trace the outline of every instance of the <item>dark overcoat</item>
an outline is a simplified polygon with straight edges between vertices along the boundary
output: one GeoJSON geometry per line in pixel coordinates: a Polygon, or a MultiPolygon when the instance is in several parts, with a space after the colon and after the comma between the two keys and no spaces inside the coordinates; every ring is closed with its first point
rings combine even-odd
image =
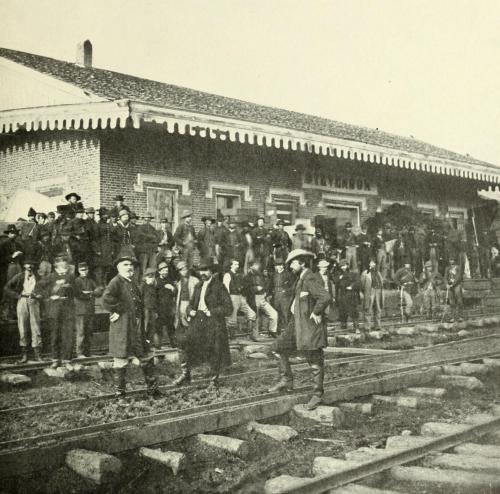
{"type": "MultiPolygon", "coordinates": [[[[213,277],[208,286],[205,295],[205,302],[207,307],[211,314],[210,317],[206,317],[203,313],[199,312],[190,322],[185,342],[188,346],[188,350],[192,358],[196,361],[205,361],[220,360],[223,367],[231,364],[228,338],[225,318],[230,316],[233,310],[232,301],[224,285],[217,279],[213,277]]],[[[201,280],[195,287],[188,307],[186,311],[187,315],[192,310],[198,310],[203,283],[201,280]]]]}
{"type": "Polygon", "coordinates": [[[301,351],[306,350],[316,350],[328,346],[326,321],[324,315],[324,313],[330,302],[330,295],[324,287],[320,278],[314,273],[306,268],[306,272],[298,278],[294,288],[291,309],[293,308],[293,319],[295,327],[296,342],[297,350],[301,351]],[[322,321],[318,324],[310,317],[313,314],[322,316],[322,321]]]}
{"type": "Polygon", "coordinates": [[[142,357],[149,351],[149,347],[142,324],[138,324],[137,320],[142,318],[142,314],[136,314],[136,304],[133,297],[140,297],[140,291],[134,281],[129,281],[117,274],[109,283],[104,292],[102,301],[103,307],[111,313],[117,313],[120,317],[115,321],[110,323],[109,338],[109,351],[112,356],[116,358],[126,358],[131,356],[142,357]]]}

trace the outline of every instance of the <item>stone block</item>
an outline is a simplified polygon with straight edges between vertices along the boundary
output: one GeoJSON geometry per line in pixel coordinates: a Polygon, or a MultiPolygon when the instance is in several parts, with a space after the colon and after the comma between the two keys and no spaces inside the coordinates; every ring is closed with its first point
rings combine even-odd
{"type": "Polygon", "coordinates": [[[483,359],[482,360],[484,365],[494,369],[500,369],[500,359],[498,358],[485,358],[483,359]]]}
{"type": "Polygon", "coordinates": [[[416,328],[412,327],[401,327],[403,328],[399,328],[396,332],[397,335],[402,336],[413,336],[417,334],[417,332],[416,328]]]}
{"type": "Polygon", "coordinates": [[[186,466],[186,458],[185,454],[179,452],[169,451],[163,451],[159,449],[152,449],[144,447],[140,447],[139,454],[144,457],[160,463],[168,467],[173,473],[175,477],[180,470],[184,470],[186,466]]]}
{"type": "Polygon", "coordinates": [[[282,475],[280,476],[266,481],[264,488],[264,494],[279,494],[283,493],[292,488],[303,486],[312,480],[311,479],[286,475],[282,475]]]}
{"type": "Polygon", "coordinates": [[[456,434],[462,432],[472,426],[468,424],[454,424],[438,422],[429,422],[422,425],[421,430],[421,436],[434,437],[456,434]]]}
{"type": "Polygon", "coordinates": [[[111,370],[113,367],[113,362],[111,361],[99,361],[97,364],[100,369],[103,370],[111,370]]]}
{"type": "Polygon", "coordinates": [[[253,353],[246,356],[249,358],[258,360],[261,359],[267,359],[269,358],[267,354],[260,352],[255,352],[257,353],[253,353]]]}
{"type": "Polygon", "coordinates": [[[369,338],[375,340],[381,340],[384,336],[382,332],[380,331],[370,331],[368,334],[369,338]]]}
{"type": "Polygon", "coordinates": [[[199,442],[203,445],[222,450],[228,453],[233,454],[242,458],[248,457],[249,451],[248,443],[239,439],[233,438],[226,436],[203,434],[198,434],[197,437],[199,442]]]}
{"type": "Polygon", "coordinates": [[[409,393],[419,396],[423,396],[435,398],[441,398],[446,394],[447,390],[444,388],[422,387],[412,387],[405,390],[409,393]]]}
{"type": "Polygon", "coordinates": [[[5,372],[0,374],[0,382],[7,384],[11,386],[20,386],[27,385],[31,384],[31,379],[27,375],[5,372]]]}
{"type": "Polygon", "coordinates": [[[243,347],[243,353],[247,356],[254,353],[269,353],[269,347],[265,345],[247,345],[243,347]]]}
{"type": "Polygon", "coordinates": [[[464,487],[484,487],[492,489],[496,493],[496,488],[500,487],[500,476],[488,474],[452,469],[440,469],[424,467],[403,467],[399,466],[391,468],[391,474],[393,478],[400,481],[413,482],[422,482],[436,484],[441,484],[454,485],[464,487]]]}
{"type": "Polygon", "coordinates": [[[451,388],[455,387],[464,388],[470,390],[479,390],[484,388],[483,384],[480,380],[475,377],[470,376],[452,375],[443,375],[437,377],[436,382],[437,384],[446,388],[451,388]]]}
{"type": "Polygon", "coordinates": [[[487,365],[483,364],[473,363],[468,363],[466,362],[459,365],[462,372],[462,376],[463,375],[467,376],[477,374],[487,374],[490,370],[490,369],[487,365]]]}
{"type": "Polygon", "coordinates": [[[260,424],[256,422],[250,422],[247,427],[247,430],[254,431],[271,438],[277,441],[284,442],[288,441],[298,436],[298,432],[293,428],[288,426],[278,425],[260,424]]]}
{"type": "Polygon", "coordinates": [[[468,443],[464,443],[454,448],[454,452],[458,454],[477,456],[481,457],[498,458],[500,462],[500,446],[495,445],[468,443]]]}
{"type": "Polygon", "coordinates": [[[359,484],[348,484],[348,485],[337,488],[329,491],[329,494],[401,494],[398,490],[398,492],[392,490],[380,489],[366,486],[359,484]]]}
{"type": "Polygon", "coordinates": [[[468,331],[464,329],[463,329],[459,331],[458,330],[457,336],[461,338],[467,338],[471,336],[471,333],[468,331]]]}
{"type": "Polygon", "coordinates": [[[49,377],[52,377],[62,379],[66,379],[70,376],[71,372],[65,367],[57,367],[56,369],[50,368],[46,368],[42,371],[49,377]]]}
{"type": "Polygon", "coordinates": [[[360,413],[366,415],[371,415],[373,406],[372,403],[338,403],[338,407],[345,412],[353,412],[360,413]]]}
{"type": "Polygon", "coordinates": [[[473,425],[477,425],[491,421],[497,418],[495,415],[484,413],[479,413],[477,414],[467,415],[463,421],[464,423],[473,425]]]}
{"type": "Polygon", "coordinates": [[[433,439],[429,437],[418,436],[404,435],[399,436],[391,436],[387,438],[386,443],[386,449],[397,450],[404,450],[408,449],[423,446],[433,439]]]}
{"type": "Polygon", "coordinates": [[[299,417],[308,420],[335,427],[341,426],[344,422],[345,418],[343,413],[338,407],[323,406],[319,406],[314,410],[307,410],[304,404],[298,404],[293,407],[294,413],[299,417]]]}
{"type": "Polygon", "coordinates": [[[373,401],[393,404],[399,407],[410,408],[418,408],[419,404],[417,397],[411,396],[393,396],[377,395],[373,395],[373,401]]]}
{"type": "Polygon", "coordinates": [[[312,472],[314,476],[318,476],[327,474],[331,474],[339,472],[343,470],[355,467],[359,465],[359,462],[355,461],[349,461],[335,458],[331,457],[316,457],[313,461],[312,468],[312,472]]]}
{"type": "Polygon", "coordinates": [[[490,473],[500,475],[500,462],[497,458],[493,458],[470,455],[458,454],[451,454],[443,453],[440,454],[429,456],[424,459],[423,465],[428,467],[439,468],[446,468],[490,473]]]}
{"type": "Polygon", "coordinates": [[[176,349],[171,351],[166,351],[163,356],[164,360],[165,361],[174,364],[179,364],[179,353],[176,349]]]}
{"type": "Polygon", "coordinates": [[[347,461],[362,462],[369,462],[394,453],[385,449],[372,448],[366,447],[362,447],[355,450],[345,453],[345,457],[347,461]]]}
{"type": "Polygon", "coordinates": [[[122,468],[121,460],[109,454],[81,449],[75,449],[68,452],[66,456],[66,462],[67,466],[83,477],[97,484],[107,483],[116,480],[122,468]]]}

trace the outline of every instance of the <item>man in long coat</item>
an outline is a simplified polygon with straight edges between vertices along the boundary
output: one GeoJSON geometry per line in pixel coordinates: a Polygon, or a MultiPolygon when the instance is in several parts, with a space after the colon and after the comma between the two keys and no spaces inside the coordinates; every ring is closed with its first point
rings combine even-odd
{"type": "Polygon", "coordinates": [[[140,363],[144,374],[148,395],[154,398],[161,396],[156,378],[154,374],[153,359],[154,355],[146,338],[143,322],[144,309],[142,297],[138,286],[134,278],[134,266],[137,262],[135,258],[128,256],[121,256],[115,262],[118,273],[107,286],[103,295],[103,307],[110,312],[109,352],[114,359],[113,365],[115,378],[116,396],[121,397],[125,395],[126,389],[126,368],[130,361],[135,364],[140,363]]]}
{"type": "Polygon", "coordinates": [[[302,249],[294,249],[287,258],[291,270],[296,273],[298,277],[293,289],[293,297],[290,308],[291,315],[288,327],[277,340],[276,350],[280,355],[280,362],[279,366],[280,380],[276,385],[269,389],[269,392],[275,392],[292,388],[293,377],[289,360],[290,354],[295,351],[303,352],[311,368],[313,384],[313,394],[306,407],[310,410],[317,408],[322,402],[324,374],[324,358],[323,349],[328,345],[326,324],[324,313],[330,301],[330,295],[323,285],[320,278],[307,266],[315,255],[302,249]]]}
{"type": "Polygon", "coordinates": [[[200,361],[208,361],[210,365],[210,376],[212,384],[217,387],[220,370],[231,363],[227,330],[226,325],[226,318],[232,314],[233,306],[228,292],[224,286],[214,274],[214,267],[209,264],[203,264],[199,266],[200,281],[196,286],[186,311],[189,318],[189,327],[177,327],[177,338],[180,349],[179,354],[182,370],[182,374],[173,382],[177,385],[189,382],[191,377],[191,366],[200,361]]]}

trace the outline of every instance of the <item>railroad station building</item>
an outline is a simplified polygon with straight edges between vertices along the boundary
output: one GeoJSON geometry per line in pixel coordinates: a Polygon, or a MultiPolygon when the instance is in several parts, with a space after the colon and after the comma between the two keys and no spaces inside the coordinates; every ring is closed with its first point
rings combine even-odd
{"type": "Polygon", "coordinates": [[[2,172],[0,205],[4,214],[16,191],[27,189],[64,202],[63,195],[73,190],[79,192],[86,207],[112,206],[114,194],[123,193],[126,202],[139,216],[149,210],[157,221],[167,216],[176,228],[183,210],[192,209],[196,228],[201,225],[201,216],[222,214],[244,216],[264,215],[271,222],[278,218],[321,225],[332,235],[349,220],[356,226],[395,202],[410,205],[430,215],[451,218],[456,229],[463,229],[473,208],[478,212],[485,201],[477,193],[482,190],[497,191],[500,183],[500,167],[410,138],[317,117],[269,107],[92,67],[92,45],[87,41],[79,46],[76,64],[8,49],[0,49],[0,166],[2,172]]]}

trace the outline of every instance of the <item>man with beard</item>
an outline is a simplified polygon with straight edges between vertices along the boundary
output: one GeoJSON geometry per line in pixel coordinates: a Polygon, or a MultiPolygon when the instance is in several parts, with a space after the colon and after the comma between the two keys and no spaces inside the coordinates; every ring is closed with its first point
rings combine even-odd
{"type": "Polygon", "coordinates": [[[191,269],[193,262],[193,258],[196,235],[194,227],[192,224],[192,213],[186,209],[181,216],[183,223],[177,227],[174,236],[174,240],[176,245],[180,251],[182,259],[191,269]]]}
{"type": "Polygon", "coordinates": [[[182,374],[174,382],[177,386],[190,381],[192,366],[199,361],[208,361],[210,366],[210,373],[211,385],[218,387],[219,374],[222,368],[230,365],[231,360],[225,318],[231,315],[233,309],[231,299],[225,287],[214,275],[214,266],[204,264],[199,266],[200,281],[195,288],[188,307],[189,326],[182,334],[178,330],[178,343],[180,347],[179,356],[182,368],[182,374]]]}
{"type": "Polygon", "coordinates": [[[42,343],[40,324],[40,300],[42,297],[39,287],[39,277],[35,269],[35,263],[30,260],[25,260],[23,264],[24,272],[16,274],[5,286],[5,294],[13,299],[17,299],[17,317],[22,357],[20,363],[26,363],[28,360],[28,336],[31,331],[31,342],[36,361],[42,361],[41,355],[42,343]]]}
{"type": "Polygon", "coordinates": [[[209,217],[202,217],[203,227],[199,231],[197,235],[197,246],[200,253],[200,261],[202,264],[211,263],[215,263],[217,260],[216,256],[215,239],[214,220],[209,217]]]}
{"type": "Polygon", "coordinates": [[[315,255],[317,260],[324,259],[326,258],[329,250],[329,247],[326,240],[323,235],[322,229],[319,227],[315,227],[315,235],[311,241],[311,250],[315,255]]]}
{"type": "Polygon", "coordinates": [[[257,226],[253,229],[252,234],[254,241],[254,253],[256,258],[260,260],[263,270],[267,269],[268,263],[270,259],[271,251],[271,244],[270,240],[269,231],[264,225],[264,218],[260,216],[257,220],[257,226]]]}
{"type": "Polygon", "coordinates": [[[292,242],[288,234],[284,229],[284,224],[283,220],[279,219],[276,224],[276,229],[272,232],[271,237],[272,244],[274,249],[274,257],[277,258],[286,259],[289,253],[291,246],[292,242]]]}
{"type": "Polygon", "coordinates": [[[119,212],[119,219],[113,231],[115,245],[119,257],[126,256],[135,258],[135,245],[134,245],[136,234],[135,229],[130,221],[130,212],[124,209],[119,212]]]}
{"type": "Polygon", "coordinates": [[[308,265],[314,257],[313,253],[300,249],[291,251],[287,259],[291,269],[297,276],[293,291],[293,298],[290,308],[291,315],[289,325],[276,342],[276,349],[280,356],[279,372],[280,380],[276,385],[270,388],[268,392],[275,392],[292,389],[293,379],[289,358],[292,352],[297,351],[304,353],[312,371],[313,389],[313,394],[306,406],[307,409],[312,410],[318,407],[322,402],[324,374],[324,359],[323,350],[327,345],[327,330],[324,318],[324,312],[330,301],[330,297],[317,274],[313,273],[308,265]]]}
{"type": "Polygon", "coordinates": [[[103,307],[110,312],[109,351],[113,358],[113,366],[115,379],[116,397],[123,397],[126,392],[126,369],[130,361],[135,364],[141,366],[147,388],[147,395],[156,399],[161,396],[158,385],[157,379],[154,374],[153,358],[154,354],[151,350],[145,334],[145,330],[143,325],[144,309],[143,302],[139,287],[134,279],[134,266],[137,262],[135,258],[128,256],[121,256],[115,262],[118,273],[110,282],[103,293],[103,307]]]}
{"type": "Polygon", "coordinates": [[[136,251],[140,265],[140,271],[141,275],[149,268],[156,269],[156,255],[158,244],[160,240],[158,232],[151,223],[153,217],[152,213],[148,212],[142,217],[143,223],[136,228],[136,251]]]}
{"type": "Polygon", "coordinates": [[[169,340],[170,346],[174,348],[177,346],[174,323],[175,311],[175,284],[169,275],[169,265],[163,260],[158,266],[158,275],[156,279],[157,304],[158,316],[157,325],[154,342],[156,348],[160,350],[164,332],[162,331],[166,330],[169,340]]]}
{"type": "Polygon", "coordinates": [[[278,329],[280,333],[286,329],[289,319],[289,310],[292,297],[292,290],[295,280],[294,275],[287,269],[285,269],[284,259],[280,258],[276,258],[274,265],[275,271],[272,275],[270,292],[272,299],[272,305],[276,310],[278,314],[278,329]]]}
{"type": "Polygon", "coordinates": [[[339,314],[339,319],[341,323],[341,329],[347,329],[347,322],[349,316],[353,323],[353,328],[355,332],[359,332],[358,310],[360,282],[358,274],[349,270],[349,264],[346,259],[342,259],[339,263],[339,270],[335,276],[334,281],[336,292],[336,297],[339,314]]]}

